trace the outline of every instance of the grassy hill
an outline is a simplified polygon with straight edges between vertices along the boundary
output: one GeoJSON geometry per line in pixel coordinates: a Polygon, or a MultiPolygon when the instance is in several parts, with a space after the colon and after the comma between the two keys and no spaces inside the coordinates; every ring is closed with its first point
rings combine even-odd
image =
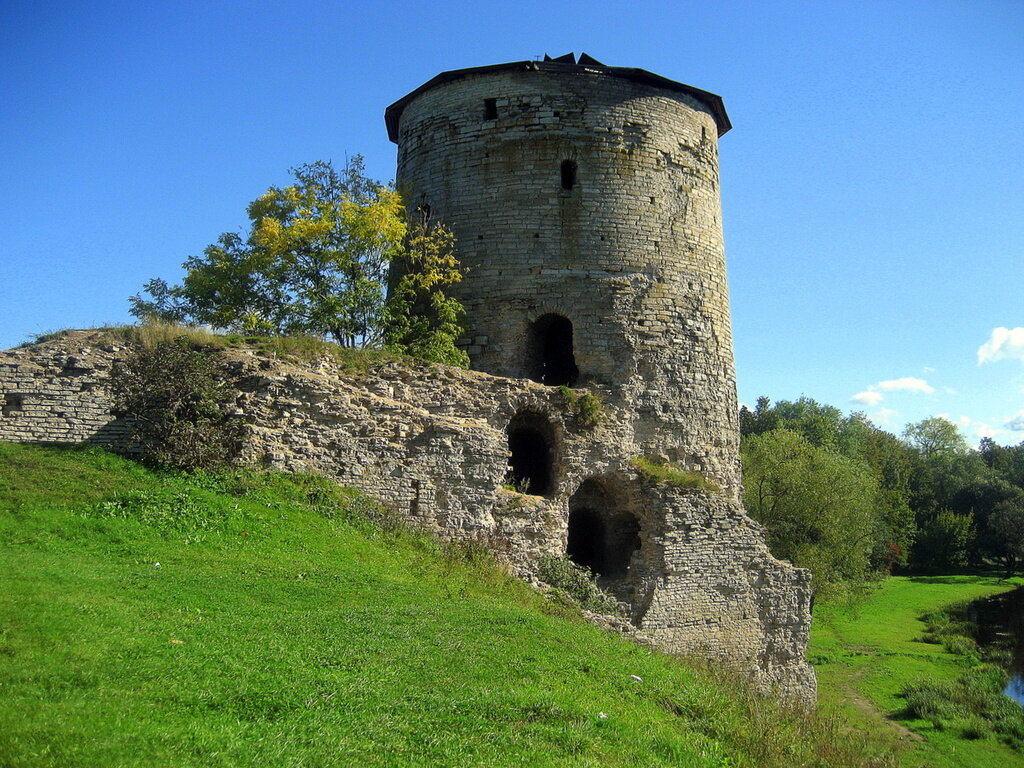
{"type": "Polygon", "coordinates": [[[320,478],[252,473],[177,475],[156,473],[101,451],[0,445],[0,766],[757,766],[881,766],[894,764],[892,744],[853,730],[841,719],[781,710],[774,702],[752,695],[727,673],[704,670],[591,627],[572,606],[555,603],[502,573],[484,551],[468,546],[447,546],[403,527],[358,495],[320,478]]]}

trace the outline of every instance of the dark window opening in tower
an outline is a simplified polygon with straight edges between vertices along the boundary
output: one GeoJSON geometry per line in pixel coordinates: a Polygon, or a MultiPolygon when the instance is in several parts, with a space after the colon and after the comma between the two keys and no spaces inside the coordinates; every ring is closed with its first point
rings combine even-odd
{"type": "Polygon", "coordinates": [[[573,385],[579,377],[579,371],[575,361],[573,346],[573,325],[567,318],[557,314],[549,314],[543,316],[534,323],[531,330],[531,367],[530,378],[548,386],[573,385]]]}
{"type": "Polygon", "coordinates": [[[486,98],[484,101],[484,120],[493,120],[498,117],[496,99],[494,98],[486,98]]]}
{"type": "Polygon", "coordinates": [[[566,554],[573,561],[592,570],[597,576],[613,580],[625,576],[630,567],[633,555],[641,546],[639,521],[635,515],[622,508],[627,504],[622,489],[602,480],[591,478],[584,482],[572,497],[569,504],[568,534],[566,554]]]}
{"type": "Polygon", "coordinates": [[[613,516],[606,516],[593,509],[582,507],[570,511],[568,527],[567,556],[577,564],[588,568],[600,577],[620,577],[626,574],[633,554],[640,546],[638,521],[632,514],[624,513],[613,516]]]}
{"type": "Polygon", "coordinates": [[[506,480],[520,492],[543,496],[551,493],[554,487],[553,476],[553,454],[554,430],[547,418],[538,413],[522,413],[516,415],[510,422],[508,427],[509,467],[506,480]]]}
{"type": "Polygon", "coordinates": [[[588,568],[596,574],[602,574],[604,570],[605,532],[601,518],[595,511],[585,508],[570,511],[568,525],[567,557],[579,565],[588,568]]]}
{"type": "Polygon", "coordinates": [[[577,180],[577,163],[572,160],[564,160],[561,164],[561,186],[564,191],[571,191],[574,187],[577,180]]]}

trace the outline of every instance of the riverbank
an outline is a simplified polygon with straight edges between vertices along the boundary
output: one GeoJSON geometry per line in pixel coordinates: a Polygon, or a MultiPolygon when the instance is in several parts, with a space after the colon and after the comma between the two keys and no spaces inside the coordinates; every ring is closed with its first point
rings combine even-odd
{"type": "Polygon", "coordinates": [[[866,602],[849,611],[823,605],[815,615],[809,655],[819,679],[819,698],[823,708],[843,713],[866,730],[887,729],[897,733],[908,747],[903,756],[903,765],[936,768],[980,768],[1024,766],[1024,756],[991,738],[965,740],[948,731],[939,730],[926,721],[901,717],[906,702],[899,695],[906,685],[924,680],[949,681],[962,675],[968,663],[964,657],[949,653],[940,645],[919,641],[926,627],[919,617],[953,603],[974,600],[1008,590],[1024,582],[1020,577],[1003,582],[988,576],[956,575],[948,576],[893,577],[886,580],[866,602]]]}

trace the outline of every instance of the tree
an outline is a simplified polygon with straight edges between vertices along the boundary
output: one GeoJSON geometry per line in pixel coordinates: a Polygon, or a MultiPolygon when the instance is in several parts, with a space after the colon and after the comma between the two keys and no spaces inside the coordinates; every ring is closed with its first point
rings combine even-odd
{"type": "Polygon", "coordinates": [[[878,492],[877,483],[866,465],[813,445],[801,435],[789,430],[779,429],[749,438],[743,445],[745,504],[753,517],[766,527],[769,547],[774,555],[811,570],[815,596],[835,597],[849,592],[875,576],[871,562],[871,552],[879,531],[873,505],[878,492]]]}
{"type": "Polygon", "coordinates": [[[1004,568],[1004,578],[1012,577],[1024,561],[1024,494],[1017,495],[996,504],[988,520],[987,547],[994,557],[1004,568]]]}
{"type": "Polygon", "coordinates": [[[1024,490],[1024,441],[1016,446],[1009,446],[1005,447],[997,445],[991,438],[982,438],[979,451],[983,459],[988,466],[998,472],[1009,482],[1024,490]]]}
{"type": "Polygon", "coordinates": [[[955,425],[942,417],[931,417],[914,424],[908,425],[903,432],[905,442],[924,456],[964,454],[968,452],[969,448],[966,440],[955,425]]]}
{"type": "Polygon", "coordinates": [[[942,572],[963,567],[966,563],[970,547],[976,537],[972,517],[968,514],[959,514],[947,509],[942,509],[920,523],[918,536],[914,549],[914,562],[918,567],[933,571],[942,572]]]}
{"type": "Polygon", "coordinates": [[[293,169],[294,185],[271,188],[248,206],[249,235],[225,233],[199,257],[189,258],[184,265],[186,273],[181,285],[172,286],[157,278],[144,286],[150,298],[134,295],[131,312],[138,317],[209,325],[226,330],[260,334],[308,334],[328,337],[344,347],[380,347],[389,337],[393,344],[447,361],[465,363],[465,357],[454,347],[463,313],[461,305],[451,297],[432,294],[459,278],[452,234],[442,226],[410,225],[399,192],[366,177],[361,156],[355,156],[338,172],[330,162],[316,162],[293,169]],[[404,262],[406,284],[398,283],[399,294],[389,303],[385,288],[390,266],[398,260],[404,262]],[[414,284],[417,301],[410,301],[407,288],[414,284]],[[420,318],[411,318],[413,311],[424,312],[420,318]]]}
{"type": "Polygon", "coordinates": [[[773,406],[767,397],[759,397],[754,411],[743,408],[740,415],[741,429],[744,439],[780,428],[796,432],[814,446],[867,465],[877,481],[878,491],[873,505],[877,531],[871,557],[872,566],[886,570],[906,563],[916,531],[915,517],[909,505],[910,490],[909,481],[915,453],[891,434],[873,425],[863,413],[854,413],[846,417],[835,407],[821,404],[810,398],[802,397],[795,401],[780,400],[773,406]]]}
{"type": "Polygon", "coordinates": [[[387,309],[384,340],[387,346],[426,360],[468,367],[468,354],[454,345],[463,330],[461,320],[464,310],[460,303],[444,291],[462,278],[455,254],[454,236],[442,228],[429,229],[426,224],[412,226],[406,251],[400,262],[396,262],[387,309]]]}

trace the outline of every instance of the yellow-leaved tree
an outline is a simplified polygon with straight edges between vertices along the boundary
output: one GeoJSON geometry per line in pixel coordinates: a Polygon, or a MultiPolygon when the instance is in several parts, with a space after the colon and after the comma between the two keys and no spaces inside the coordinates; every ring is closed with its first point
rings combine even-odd
{"type": "Polygon", "coordinates": [[[434,361],[465,365],[469,360],[454,344],[461,332],[462,306],[442,291],[460,278],[453,235],[441,225],[411,224],[399,192],[366,177],[361,156],[353,156],[339,172],[330,162],[319,161],[291,170],[296,182],[286,187],[272,187],[248,206],[249,235],[225,233],[199,257],[189,258],[184,265],[186,274],[181,284],[173,286],[158,278],[145,285],[147,296],[132,296],[132,313],[141,318],[210,325],[220,329],[256,334],[308,334],[326,337],[345,347],[388,347],[434,361]],[[391,264],[401,265],[401,276],[393,278],[390,298],[386,289],[391,264]]]}

